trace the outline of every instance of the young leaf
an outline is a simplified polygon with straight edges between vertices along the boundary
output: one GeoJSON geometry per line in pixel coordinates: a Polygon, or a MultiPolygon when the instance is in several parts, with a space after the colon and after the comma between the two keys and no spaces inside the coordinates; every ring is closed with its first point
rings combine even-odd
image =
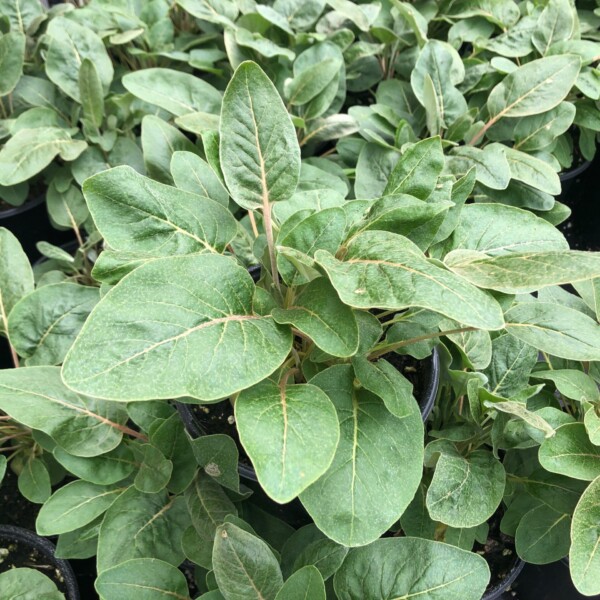
{"type": "Polygon", "coordinates": [[[139,174],[129,167],[121,166],[102,172],[86,180],[83,188],[87,203],[95,223],[105,240],[113,249],[123,252],[133,252],[154,256],[168,256],[206,252],[221,253],[236,235],[237,226],[235,220],[227,209],[215,201],[156,182],[139,174]]]}
{"type": "Polygon", "coordinates": [[[18,478],[18,487],[21,494],[31,502],[39,504],[43,504],[51,496],[51,484],[48,471],[43,461],[39,458],[32,458],[27,460],[18,478]]]}
{"type": "Polygon", "coordinates": [[[573,360],[594,361],[600,360],[600,327],[596,321],[574,309],[546,302],[533,301],[516,304],[505,313],[506,330],[509,334],[538,349],[551,355],[573,360]]]}
{"type": "MultiPolygon", "coordinates": [[[[6,33],[0,38],[0,96],[4,96],[12,92],[18,83],[22,75],[23,64],[25,56],[25,52],[26,36],[19,32],[15,31],[6,33]]],[[[6,13],[2,10],[3,17],[6,13]]]]}
{"type": "Polygon", "coordinates": [[[426,200],[436,187],[437,179],[444,167],[444,157],[439,136],[420,141],[413,145],[403,154],[390,175],[387,185],[384,191],[384,195],[403,193],[414,196],[422,200],[426,200]]]}
{"type": "Polygon", "coordinates": [[[209,401],[223,398],[257,383],[272,373],[283,361],[291,347],[291,334],[289,328],[274,323],[272,317],[252,314],[252,305],[255,286],[249,274],[229,258],[216,255],[195,255],[160,259],[141,265],[104,296],[91,314],[63,364],[63,377],[71,387],[118,400],[144,400],[190,396],[209,401]]]}
{"type": "Polygon", "coordinates": [[[189,600],[188,587],[185,575],[177,568],[166,562],[150,558],[129,560],[125,562],[100,573],[94,584],[97,592],[106,600],[189,600]]]}
{"type": "Polygon", "coordinates": [[[101,126],[104,116],[104,94],[98,72],[95,65],[89,58],[85,58],[81,64],[79,72],[79,90],[84,118],[88,120],[94,127],[98,128],[101,126]]]}
{"type": "Polygon", "coordinates": [[[80,480],[76,480],[58,489],[42,507],[36,521],[36,529],[40,535],[54,535],[75,530],[91,522],[106,511],[115,501],[124,490],[113,486],[101,486],[80,480]]]}
{"type": "Polygon", "coordinates": [[[426,259],[418,247],[404,237],[387,232],[367,231],[356,236],[350,241],[343,261],[338,260],[323,250],[316,251],[315,259],[324,268],[344,303],[359,308],[369,308],[374,307],[398,310],[413,306],[417,306],[435,311],[464,324],[485,329],[498,329],[502,327],[503,321],[500,308],[496,301],[467,282],[426,259]]]}
{"type": "Polygon", "coordinates": [[[50,436],[66,451],[77,456],[87,457],[100,455],[113,449],[121,442],[127,415],[121,406],[77,394],[66,387],[60,378],[60,369],[56,367],[30,367],[20,369],[4,370],[0,371],[0,409],[24,425],[42,431],[50,436]]]}
{"type": "Polygon", "coordinates": [[[351,365],[335,365],[313,377],[310,382],[323,390],[334,403],[340,423],[340,440],[332,464],[322,477],[300,495],[300,499],[318,527],[332,539],[345,546],[358,546],[375,540],[397,520],[412,499],[421,478],[423,444],[421,415],[415,403],[411,414],[399,420],[389,412],[381,399],[365,390],[354,388],[354,374],[351,365]]]}
{"type": "Polygon", "coordinates": [[[591,596],[600,593],[600,579],[598,575],[600,571],[600,536],[597,525],[600,519],[600,508],[598,500],[600,496],[600,477],[597,477],[589,486],[583,494],[574,512],[571,529],[571,546],[569,554],[569,563],[572,580],[575,586],[580,593],[591,596]]]}
{"type": "Polygon", "coordinates": [[[144,101],[155,105],[177,116],[181,116],[191,113],[200,112],[218,115],[221,107],[221,95],[219,91],[202,79],[193,75],[172,69],[160,68],[148,68],[126,74],[122,79],[123,86],[132,94],[144,101]]]}
{"type": "Polygon", "coordinates": [[[225,92],[221,117],[220,138],[220,157],[224,178],[234,200],[242,207],[248,209],[263,208],[273,202],[289,198],[295,190],[299,178],[300,154],[294,127],[277,90],[259,66],[251,62],[245,62],[238,67],[225,92]]]}
{"type": "Polygon", "coordinates": [[[312,600],[326,600],[326,595],[324,581],[318,569],[311,565],[307,565],[294,573],[284,584],[276,595],[275,600],[305,600],[309,598],[312,600]]]}
{"type": "Polygon", "coordinates": [[[339,439],[339,426],[335,409],[327,395],[319,388],[309,384],[288,385],[283,381],[279,384],[264,382],[241,393],[235,402],[235,414],[240,440],[252,461],[262,487],[269,496],[279,503],[289,502],[321,476],[331,465],[339,439]]]}
{"type": "Polygon", "coordinates": [[[334,578],[335,591],[339,600],[363,600],[367,598],[418,598],[422,600],[480,600],[490,579],[489,569],[484,559],[476,554],[443,543],[417,538],[406,537],[382,539],[362,548],[353,549],[334,578]]]}
{"type": "Polygon", "coordinates": [[[25,357],[27,366],[48,365],[56,365],[61,363],[92,309],[99,300],[99,289],[67,282],[42,286],[25,297],[12,310],[8,321],[11,343],[21,357],[25,357]]]}
{"type": "Polygon", "coordinates": [[[166,459],[162,453],[151,444],[143,444],[138,448],[142,454],[142,461],[134,480],[134,487],[140,491],[148,493],[156,493],[165,488],[171,476],[173,468],[173,464],[170,460],[166,459]]]}
{"type": "Polygon", "coordinates": [[[243,598],[249,600],[274,600],[283,583],[280,567],[275,557],[265,542],[251,534],[230,523],[226,523],[217,528],[215,536],[213,554],[213,568],[218,586],[226,598],[243,598]]]}
{"type": "Polygon", "coordinates": [[[4,227],[0,227],[0,332],[8,332],[8,318],[13,308],[21,298],[34,290],[33,273],[29,261],[22,248],[20,243],[13,233],[4,227]]]}
{"type": "Polygon", "coordinates": [[[236,492],[240,491],[239,483],[238,466],[239,453],[236,445],[232,438],[224,434],[215,434],[198,437],[190,442],[194,456],[198,464],[201,468],[221,485],[236,492]]]}
{"type": "Polygon", "coordinates": [[[520,67],[505,77],[491,92],[487,101],[487,107],[491,118],[497,121],[502,117],[522,117],[542,113],[555,107],[566,97],[576,80],[579,73],[581,61],[579,57],[569,55],[547,57],[532,61],[520,67]]]}
{"type": "Polygon", "coordinates": [[[556,435],[545,440],[539,449],[539,459],[542,466],[549,471],[565,475],[577,479],[591,481],[600,475],[600,448],[591,443],[583,423],[572,423],[563,425],[556,430],[556,435]]]}

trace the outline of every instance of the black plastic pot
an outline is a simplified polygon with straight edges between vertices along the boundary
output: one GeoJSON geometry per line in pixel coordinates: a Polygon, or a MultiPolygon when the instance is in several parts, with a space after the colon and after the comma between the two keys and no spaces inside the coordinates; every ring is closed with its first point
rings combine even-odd
{"type": "Polygon", "coordinates": [[[63,244],[73,239],[74,235],[72,231],[59,231],[52,226],[46,208],[44,195],[41,195],[27,201],[23,205],[0,211],[0,227],[5,227],[16,236],[30,260],[36,260],[40,255],[36,247],[36,242],[45,241],[57,245],[63,244]]]}
{"type": "MultiPolygon", "coordinates": [[[[45,565],[50,567],[38,570],[53,579],[59,589],[65,596],[67,600],[79,600],[80,596],[76,578],[70,565],[67,561],[55,558],[55,547],[50,541],[37,535],[33,532],[22,528],[3,524],[0,528],[0,547],[13,543],[18,543],[37,555],[43,557],[45,565]],[[52,575],[57,571],[61,574],[62,581],[57,581],[52,575]]],[[[30,565],[13,564],[5,558],[0,564],[0,572],[4,572],[13,567],[26,566],[30,565]]]]}
{"type": "Polygon", "coordinates": [[[506,576],[494,586],[486,592],[482,598],[482,600],[502,600],[510,598],[511,600],[515,600],[512,591],[507,591],[515,582],[524,568],[525,564],[521,559],[516,558],[514,566],[506,576]]]}
{"type": "Polygon", "coordinates": [[[577,167],[560,174],[561,192],[557,199],[562,202],[569,204],[571,204],[569,197],[574,188],[576,183],[580,180],[584,173],[588,170],[592,163],[591,161],[586,161],[577,167]]]}

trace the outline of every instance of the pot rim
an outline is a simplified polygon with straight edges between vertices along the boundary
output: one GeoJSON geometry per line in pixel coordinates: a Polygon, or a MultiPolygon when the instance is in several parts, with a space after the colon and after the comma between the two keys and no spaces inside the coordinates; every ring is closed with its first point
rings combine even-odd
{"type": "Polygon", "coordinates": [[[559,174],[559,178],[561,182],[569,181],[579,176],[591,166],[592,161],[585,161],[580,165],[576,168],[563,172],[559,174]]]}
{"type": "Polygon", "coordinates": [[[49,556],[51,560],[60,570],[63,577],[68,600],[80,600],[80,593],[76,577],[70,563],[66,560],[55,557],[55,547],[53,543],[47,539],[38,535],[34,532],[24,528],[12,525],[0,525],[0,537],[12,538],[18,541],[39,549],[47,556],[49,556]]]}
{"type": "Polygon", "coordinates": [[[45,200],[45,196],[42,194],[39,195],[27,200],[23,204],[4,210],[0,210],[0,221],[13,217],[17,216],[22,213],[26,212],[42,204],[45,200]]]}
{"type": "Polygon", "coordinates": [[[481,598],[484,600],[499,600],[501,596],[508,587],[513,584],[525,566],[525,562],[516,555],[515,554],[517,561],[506,577],[499,582],[481,598]]]}

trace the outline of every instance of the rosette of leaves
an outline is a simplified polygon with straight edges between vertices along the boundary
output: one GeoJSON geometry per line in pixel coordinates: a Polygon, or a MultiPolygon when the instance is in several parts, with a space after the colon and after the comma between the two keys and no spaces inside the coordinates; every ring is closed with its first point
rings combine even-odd
{"type": "MultiPolygon", "coordinates": [[[[443,389],[432,418],[425,453],[425,472],[422,487],[399,522],[406,535],[420,534],[470,550],[476,541],[485,541],[489,519],[502,517],[500,528],[504,534],[514,537],[517,555],[526,562],[545,565],[569,556],[571,575],[576,588],[585,595],[596,595],[600,589],[598,574],[598,481],[600,465],[598,430],[600,397],[597,353],[588,353],[583,347],[599,334],[596,279],[575,283],[579,295],[554,285],[542,288],[535,297],[519,293],[505,313],[506,329],[484,337],[481,332],[447,336],[453,345],[438,346],[443,365],[443,389]],[[572,325],[561,341],[546,347],[546,328],[557,330],[569,319],[572,325]],[[531,316],[547,311],[546,324],[538,323],[534,337],[521,335],[532,323],[521,318],[527,313],[531,316]],[[573,334],[583,342],[575,354],[565,348],[573,334]]],[[[483,222],[468,227],[486,236],[491,233],[483,222]]],[[[510,237],[497,231],[497,240],[510,237]]],[[[483,204],[464,209],[482,210],[483,204]]]]}
{"type": "MultiPolygon", "coordinates": [[[[90,233],[94,230],[79,186],[85,178],[112,165],[128,164],[140,171],[144,170],[141,152],[133,129],[141,120],[132,104],[133,99],[122,92],[113,80],[115,70],[102,40],[94,31],[69,17],[78,11],[72,10],[63,15],[43,12],[38,1],[20,0],[14,4],[7,1],[4,14],[10,16],[10,7],[17,7],[30,20],[34,5],[40,16],[33,23],[43,23],[43,29],[36,30],[37,40],[27,42],[28,55],[23,68],[19,67],[14,84],[3,97],[4,107],[11,107],[3,123],[4,142],[0,151],[0,184],[4,200],[10,204],[21,204],[29,197],[46,191],[47,206],[52,222],[59,228],[73,228],[78,235],[82,227],[90,233]]],[[[2,39],[23,36],[9,17],[10,30],[2,39]]],[[[9,68],[8,57],[0,67],[9,68]]],[[[33,27],[27,20],[21,27],[33,27]]]]}
{"type": "MultiPolygon", "coordinates": [[[[317,525],[331,539],[348,546],[364,545],[376,539],[400,517],[417,490],[422,470],[422,420],[408,381],[383,357],[396,350],[427,356],[431,350],[425,343],[440,336],[476,331],[483,336],[505,328],[510,336],[532,342],[548,316],[544,306],[532,316],[526,306],[512,312],[512,294],[570,281],[580,281],[600,274],[597,255],[569,251],[561,235],[541,219],[514,208],[507,214],[505,222],[517,223],[526,216],[534,220],[522,229],[532,241],[515,241],[507,254],[492,239],[471,238],[466,232],[470,220],[459,220],[462,203],[474,184],[474,172],[459,180],[442,174],[444,154],[438,137],[416,144],[402,157],[389,181],[387,194],[375,200],[346,201],[331,189],[296,192],[300,173],[299,147],[292,121],[275,87],[255,63],[242,63],[225,92],[220,116],[219,160],[215,160],[215,148],[204,147],[217,169],[203,181],[216,179],[238,206],[261,218],[253,249],[263,273],[258,285],[230,252],[239,228],[226,206],[227,197],[202,195],[151,181],[122,166],[89,178],[83,187],[88,207],[108,247],[99,257],[91,274],[99,281],[115,286],[96,305],[66,357],[62,370],[65,384],[75,391],[112,402],[191,398],[202,404],[230,399],[243,448],[253,462],[261,487],[277,502],[287,502],[298,496],[317,525]],[[516,324],[508,328],[504,311],[516,324]]],[[[566,326],[547,331],[544,345],[575,334],[566,326]]],[[[589,350],[583,341],[575,337],[564,352],[570,357],[589,350]]],[[[494,212],[482,217],[497,223],[494,212]]]]}
{"type": "Polygon", "coordinates": [[[414,29],[420,33],[416,52],[402,54],[397,61],[404,66],[395,79],[381,81],[375,93],[376,102],[368,107],[354,107],[348,112],[360,122],[363,141],[345,144],[346,154],[361,153],[361,174],[368,182],[371,164],[389,173],[402,145],[430,135],[442,135],[450,172],[460,175],[475,166],[477,174],[476,196],[485,201],[496,201],[547,213],[548,219],[557,222],[565,217],[567,211],[552,200],[561,190],[558,174],[574,165],[573,153],[588,160],[594,157],[598,127],[600,88],[597,68],[600,46],[580,23],[577,11],[570,0],[551,0],[543,5],[511,2],[456,2],[432,12],[419,13],[414,6],[406,5],[415,14],[414,29]]]}

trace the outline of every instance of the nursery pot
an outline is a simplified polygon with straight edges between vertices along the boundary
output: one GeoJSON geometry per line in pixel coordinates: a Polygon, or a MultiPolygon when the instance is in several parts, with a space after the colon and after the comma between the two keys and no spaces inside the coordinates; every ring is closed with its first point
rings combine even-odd
{"type": "Polygon", "coordinates": [[[55,558],[55,547],[50,541],[26,529],[3,524],[0,528],[0,547],[10,551],[0,564],[0,572],[5,572],[12,568],[23,567],[34,568],[53,580],[57,587],[65,596],[67,600],[79,600],[80,596],[76,578],[71,567],[67,561],[55,558]]]}
{"type": "MultiPolygon", "coordinates": [[[[514,565],[508,573],[494,585],[488,589],[482,598],[482,600],[503,600],[505,591],[514,584],[525,566],[525,562],[518,558],[515,553],[515,560],[514,565]]],[[[517,594],[517,598],[521,599],[521,596],[517,594]]],[[[508,595],[507,598],[512,596],[508,595]]]]}
{"type": "Polygon", "coordinates": [[[576,202],[571,201],[570,194],[573,190],[577,181],[588,169],[592,163],[591,161],[586,161],[575,168],[566,171],[560,174],[561,190],[561,194],[556,198],[560,201],[568,204],[572,204],[576,202]]]}
{"type": "Polygon", "coordinates": [[[47,212],[44,194],[27,200],[22,206],[8,208],[4,210],[0,209],[0,227],[4,227],[11,231],[19,241],[30,260],[34,260],[40,256],[35,244],[39,241],[46,241],[58,245],[73,239],[73,231],[59,231],[52,226],[47,212]]]}

